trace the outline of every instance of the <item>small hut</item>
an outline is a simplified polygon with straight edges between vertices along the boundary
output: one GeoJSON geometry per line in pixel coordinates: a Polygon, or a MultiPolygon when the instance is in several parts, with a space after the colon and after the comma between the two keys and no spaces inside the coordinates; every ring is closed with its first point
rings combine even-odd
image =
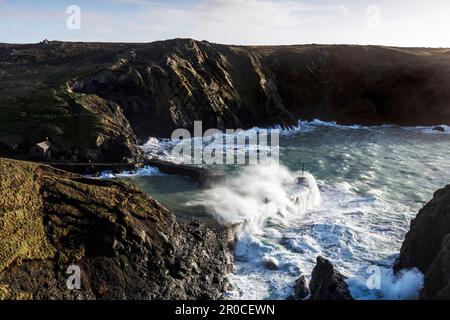
{"type": "Polygon", "coordinates": [[[31,153],[33,157],[38,158],[44,160],[49,160],[51,157],[51,144],[48,138],[46,138],[46,140],[42,142],[36,143],[32,148],[31,153]]]}

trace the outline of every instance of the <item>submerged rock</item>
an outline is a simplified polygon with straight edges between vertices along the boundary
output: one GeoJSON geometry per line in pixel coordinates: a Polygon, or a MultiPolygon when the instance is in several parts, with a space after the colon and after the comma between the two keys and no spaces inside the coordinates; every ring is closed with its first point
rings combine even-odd
{"type": "Polygon", "coordinates": [[[265,258],[264,260],[263,258],[263,263],[266,268],[273,271],[278,269],[279,267],[279,262],[274,258],[265,258]]]}
{"type": "Polygon", "coordinates": [[[230,287],[226,276],[232,269],[232,237],[229,229],[214,231],[197,222],[187,225],[178,223],[173,215],[156,201],[132,186],[124,183],[101,180],[93,180],[45,166],[29,163],[0,159],[0,255],[0,298],[5,299],[217,299],[230,287]],[[81,290],[69,290],[66,283],[69,276],[67,272],[69,266],[76,266],[81,272],[81,290]]]}
{"type": "Polygon", "coordinates": [[[317,259],[317,263],[314,269],[313,269],[311,281],[309,287],[311,294],[311,300],[353,300],[346,282],[345,283],[346,277],[336,270],[334,268],[330,261],[318,255],[317,259]]]}
{"type": "Polygon", "coordinates": [[[309,295],[309,290],[306,278],[305,276],[301,276],[300,278],[296,280],[294,288],[294,294],[293,299],[296,300],[302,300],[306,299],[309,295]]]}
{"type": "Polygon", "coordinates": [[[440,126],[433,128],[433,131],[444,132],[446,131],[445,128],[444,128],[440,126]]]}
{"type": "Polygon", "coordinates": [[[424,280],[424,287],[421,293],[421,299],[450,299],[450,185],[442,189],[437,191],[434,195],[433,199],[421,209],[415,219],[412,220],[410,230],[406,235],[401,250],[400,255],[394,267],[395,272],[404,269],[418,268],[425,275],[424,280]]]}

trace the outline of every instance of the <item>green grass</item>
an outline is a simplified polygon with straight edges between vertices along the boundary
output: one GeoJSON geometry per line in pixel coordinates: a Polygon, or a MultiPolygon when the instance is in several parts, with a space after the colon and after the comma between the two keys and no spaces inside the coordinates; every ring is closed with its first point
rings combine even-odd
{"type": "Polygon", "coordinates": [[[76,149],[89,148],[94,143],[97,136],[102,129],[100,116],[82,106],[83,95],[70,93],[62,87],[57,89],[47,88],[30,90],[19,97],[0,100],[0,142],[10,146],[23,145],[25,149],[49,137],[54,144],[55,150],[71,153],[76,149]]]}

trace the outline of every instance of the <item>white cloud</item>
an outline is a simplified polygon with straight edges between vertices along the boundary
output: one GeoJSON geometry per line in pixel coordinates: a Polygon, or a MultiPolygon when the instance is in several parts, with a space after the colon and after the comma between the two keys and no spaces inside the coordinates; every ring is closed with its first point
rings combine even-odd
{"type": "Polygon", "coordinates": [[[82,11],[82,28],[78,31],[67,30],[65,8],[53,7],[34,7],[29,9],[19,8],[0,0],[0,41],[21,42],[32,41],[37,42],[44,38],[79,41],[104,41],[147,42],[178,37],[192,38],[220,43],[237,44],[278,44],[333,43],[377,44],[404,46],[450,46],[448,13],[450,12],[450,0],[399,0],[394,2],[390,0],[206,0],[175,1],[151,0],[102,0],[103,6],[91,6],[87,0],[78,0],[82,11]],[[373,27],[374,18],[368,22],[369,17],[368,8],[374,4],[379,7],[381,14],[377,28],[373,27]]]}
{"type": "Polygon", "coordinates": [[[162,6],[157,4],[146,6],[132,24],[136,31],[141,30],[146,35],[168,35],[162,38],[173,37],[191,37],[199,39],[205,39],[216,42],[240,44],[268,44],[302,42],[302,36],[308,28],[323,25],[331,17],[348,15],[348,9],[342,5],[322,6],[305,4],[298,1],[251,0],[207,0],[190,7],[178,6],[162,6]]]}

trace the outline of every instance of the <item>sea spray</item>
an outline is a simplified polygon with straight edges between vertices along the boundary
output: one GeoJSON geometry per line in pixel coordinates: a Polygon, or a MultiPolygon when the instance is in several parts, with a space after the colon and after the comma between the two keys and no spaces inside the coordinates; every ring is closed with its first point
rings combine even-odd
{"type": "Polygon", "coordinates": [[[400,271],[398,274],[394,274],[392,268],[380,268],[381,271],[380,276],[380,283],[379,288],[369,288],[366,279],[362,279],[359,277],[351,278],[348,282],[351,293],[354,297],[360,300],[417,300],[424,281],[424,276],[418,269],[404,270],[400,271]]]}
{"type": "Polygon", "coordinates": [[[274,291],[272,297],[283,299],[290,294],[291,287],[290,283],[285,281],[285,274],[293,278],[301,272],[296,262],[296,258],[286,249],[274,244],[280,241],[284,237],[279,230],[289,227],[289,224],[298,219],[309,209],[320,204],[321,200],[320,192],[314,178],[310,173],[294,172],[274,162],[243,167],[238,176],[229,177],[227,187],[219,187],[204,191],[199,198],[190,204],[203,205],[223,224],[234,223],[240,223],[241,227],[235,247],[236,267],[238,276],[229,275],[237,290],[229,293],[231,298],[256,299],[266,298],[269,292],[274,291]],[[270,276],[266,272],[273,272],[277,269],[283,273],[272,274],[272,280],[266,281],[270,276]]]}
{"type": "MultiPolygon", "coordinates": [[[[275,125],[269,130],[277,130],[281,137],[288,138],[303,134],[308,134],[313,131],[322,129],[339,130],[343,132],[351,130],[357,132],[366,132],[383,133],[391,131],[399,132],[404,131],[419,134],[434,135],[441,136],[450,135],[450,126],[446,125],[432,126],[399,126],[391,124],[387,124],[374,126],[350,125],[341,125],[334,122],[327,122],[316,119],[311,121],[299,120],[296,125],[288,126],[275,125]],[[437,127],[441,130],[436,130],[437,127]]],[[[172,151],[179,141],[174,141],[169,139],[150,137],[146,143],[140,146],[147,156],[175,162],[176,163],[184,163],[190,158],[181,157],[172,151]]],[[[226,134],[227,139],[231,139],[253,134],[263,128],[254,127],[246,130],[237,131],[230,136],[226,134]]],[[[226,153],[235,152],[233,144],[224,146],[226,153]]],[[[212,141],[206,139],[206,141],[202,141],[203,147],[216,143],[217,139],[212,141]]],[[[270,149],[259,145],[259,149],[264,152],[270,149]]],[[[193,138],[184,142],[191,143],[197,139],[193,138]]],[[[251,145],[247,148],[251,150],[256,147],[251,145]]],[[[214,147],[214,145],[210,145],[210,149],[214,147]]]]}
{"type": "Polygon", "coordinates": [[[264,234],[265,224],[269,221],[281,224],[290,217],[297,218],[308,209],[319,204],[321,197],[314,177],[309,173],[294,173],[285,167],[274,162],[270,162],[265,164],[246,166],[237,177],[228,178],[228,185],[224,187],[218,187],[205,191],[200,198],[191,204],[201,204],[207,207],[212,214],[223,224],[242,223],[243,231],[253,234],[264,234]]]}

